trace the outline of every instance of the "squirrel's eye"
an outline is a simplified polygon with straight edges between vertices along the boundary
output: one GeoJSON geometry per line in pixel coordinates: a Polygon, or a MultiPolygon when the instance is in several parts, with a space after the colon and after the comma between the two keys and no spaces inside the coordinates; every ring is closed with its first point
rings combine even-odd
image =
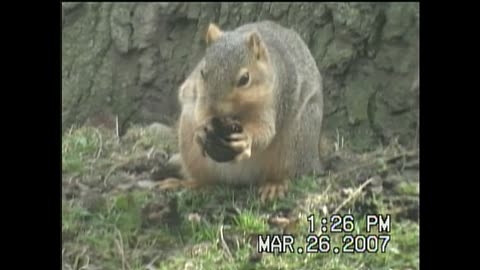
{"type": "Polygon", "coordinates": [[[249,73],[247,72],[243,74],[240,78],[237,84],[237,87],[241,87],[246,85],[249,81],[249,73]]]}

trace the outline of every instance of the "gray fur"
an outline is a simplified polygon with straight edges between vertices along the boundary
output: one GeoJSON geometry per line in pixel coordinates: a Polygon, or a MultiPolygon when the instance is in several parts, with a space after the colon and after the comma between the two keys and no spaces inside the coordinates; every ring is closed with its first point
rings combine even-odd
{"type": "MultiPolygon", "coordinates": [[[[224,89],[231,89],[240,68],[246,65],[251,57],[246,41],[247,34],[254,31],[258,33],[268,52],[274,71],[274,109],[269,114],[274,123],[272,123],[274,135],[270,143],[281,139],[282,148],[278,161],[280,167],[290,167],[288,179],[320,170],[319,146],[323,115],[322,77],[308,48],[299,35],[294,31],[283,27],[270,21],[265,21],[244,25],[232,31],[227,31],[216,41],[208,47],[204,59],[204,66],[195,68],[197,73],[201,68],[205,74],[210,97],[221,96],[224,89]]],[[[251,182],[263,177],[262,163],[253,156],[249,159],[230,164],[222,164],[211,161],[209,165],[211,171],[216,173],[217,178],[222,181],[234,183],[251,182]]]]}

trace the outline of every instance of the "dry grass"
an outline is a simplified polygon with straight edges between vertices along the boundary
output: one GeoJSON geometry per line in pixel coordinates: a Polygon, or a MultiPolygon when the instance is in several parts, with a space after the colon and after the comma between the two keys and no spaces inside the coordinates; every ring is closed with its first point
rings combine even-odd
{"type": "MultiPolygon", "coordinates": [[[[396,143],[369,153],[356,154],[348,151],[348,145],[339,137],[335,151],[328,156],[328,174],[321,177],[305,177],[297,179],[286,199],[265,204],[261,204],[253,187],[238,189],[223,186],[219,186],[203,192],[193,192],[186,190],[175,192],[163,192],[149,189],[147,185],[137,185],[143,181],[151,181],[150,172],[160,168],[170,154],[175,151],[175,143],[167,138],[158,139],[158,128],[136,127],[131,129],[125,138],[118,140],[114,131],[86,128],[72,129],[64,135],[62,147],[63,161],[63,206],[62,229],[63,238],[62,259],[63,269],[271,269],[418,269],[419,258],[418,241],[418,177],[418,154],[417,150],[405,149],[396,143]],[[355,226],[359,233],[365,234],[365,224],[364,219],[367,214],[391,214],[392,220],[391,242],[387,245],[387,253],[339,254],[264,254],[260,257],[255,255],[255,234],[291,232],[296,238],[295,245],[305,247],[308,228],[307,216],[314,213],[318,223],[321,217],[329,217],[334,213],[342,214],[351,213],[355,218],[355,226]]],[[[342,234],[336,235],[331,234],[332,245],[340,245],[342,234]]]]}

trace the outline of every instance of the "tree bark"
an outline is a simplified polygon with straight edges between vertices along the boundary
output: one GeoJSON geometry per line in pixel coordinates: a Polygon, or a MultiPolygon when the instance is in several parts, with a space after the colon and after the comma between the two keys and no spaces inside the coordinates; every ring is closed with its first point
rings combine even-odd
{"type": "Polygon", "coordinates": [[[223,29],[228,30],[249,22],[268,19],[294,29],[302,36],[310,49],[324,78],[325,118],[325,133],[332,137],[339,133],[353,149],[365,150],[397,137],[402,144],[412,144],[415,139],[419,114],[416,91],[409,91],[418,77],[419,3],[193,3],[63,3],[62,60],[62,128],[67,130],[72,124],[81,125],[86,123],[114,125],[117,117],[122,134],[130,123],[161,122],[170,125],[174,123],[178,115],[177,89],[202,56],[205,49],[204,39],[206,28],[210,22],[215,22],[223,29]]]}

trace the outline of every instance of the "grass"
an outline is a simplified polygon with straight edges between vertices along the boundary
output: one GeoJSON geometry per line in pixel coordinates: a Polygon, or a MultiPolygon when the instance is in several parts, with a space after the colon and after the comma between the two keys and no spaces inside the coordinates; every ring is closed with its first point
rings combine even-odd
{"type": "MultiPolygon", "coordinates": [[[[171,152],[176,147],[157,140],[157,133],[146,127],[134,127],[126,138],[118,139],[112,131],[82,127],[71,130],[63,136],[62,151],[62,161],[64,198],[62,203],[63,269],[276,269],[419,269],[419,222],[408,214],[412,207],[418,208],[418,179],[412,179],[397,157],[403,150],[398,146],[386,147],[375,152],[358,155],[356,159],[347,161],[347,167],[320,178],[304,177],[295,180],[286,199],[261,204],[254,187],[236,188],[225,186],[216,186],[204,191],[180,190],[172,193],[139,188],[121,189],[117,187],[149,177],[148,173],[155,164],[152,153],[171,152]],[[365,215],[370,214],[391,214],[391,238],[385,253],[299,254],[295,253],[255,255],[255,240],[257,235],[289,233],[295,236],[295,247],[306,247],[309,224],[307,217],[314,213],[317,227],[321,217],[331,217],[333,210],[345,203],[338,213],[344,215],[350,213],[354,216],[355,234],[365,234],[365,215]],[[364,188],[358,189],[368,179],[384,179],[379,184],[373,181],[364,188]],[[144,168],[138,164],[150,164],[144,168]]],[[[344,234],[327,233],[331,238],[331,246],[341,247],[344,234]]]]}

